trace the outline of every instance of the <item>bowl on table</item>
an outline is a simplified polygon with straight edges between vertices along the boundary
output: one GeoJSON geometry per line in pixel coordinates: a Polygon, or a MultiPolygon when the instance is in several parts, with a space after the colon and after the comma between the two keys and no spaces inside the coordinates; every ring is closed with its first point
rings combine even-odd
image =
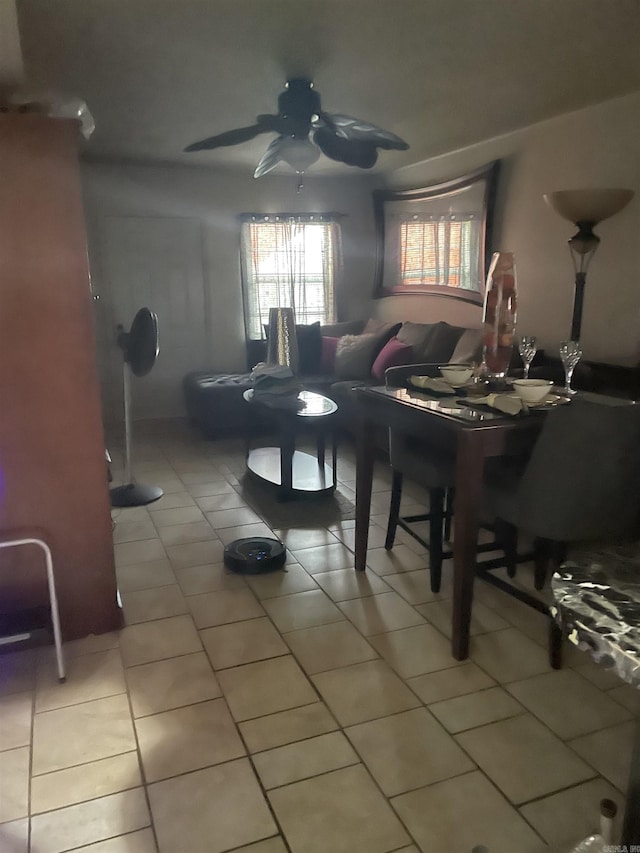
{"type": "Polygon", "coordinates": [[[551,391],[553,386],[553,381],[542,379],[517,379],[512,382],[513,391],[523,400],[527,403],[539,403],[547,397],[551,391]]]}
{"type": "Polygon", "coordinates": [[[440,366],[439,370],[443,378],[453,386],[461,386],[470,380],[473,374],[473,367],[468,364],[448,364],[440,366]]]}

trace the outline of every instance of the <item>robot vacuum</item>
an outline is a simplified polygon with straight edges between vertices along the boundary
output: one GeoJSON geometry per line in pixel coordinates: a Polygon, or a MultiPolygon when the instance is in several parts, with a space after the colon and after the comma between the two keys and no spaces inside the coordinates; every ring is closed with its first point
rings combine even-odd
{"type": "Polygon", "coordinates": [[[282,567],[286,560],[286,549],[283,543],[276,539],[264,537],[249,537],[235,540],[227,545],[224,550],[224,565],[232,571],[239,574],[258,574],[273,571],[282,567]]]}

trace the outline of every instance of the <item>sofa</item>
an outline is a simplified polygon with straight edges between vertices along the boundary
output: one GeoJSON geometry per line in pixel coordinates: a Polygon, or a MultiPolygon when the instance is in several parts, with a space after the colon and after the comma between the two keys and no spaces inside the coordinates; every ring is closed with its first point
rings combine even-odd
{"type": "MultiPolygon", "coordinates": [[[[363,385],[384,384],[386,368],[407,364],[480,361],[483,335],[480,329],[458,327],[442,321],[431,323],[387,323],[374,319],[367,321],[352,321],[327,325],[314,324],[296,326],[300,360],[299,377],[305,387],[331,397],[339,405],[339,422],[345,430],[352,431],[356,421],[353,389],[363,385]]],[[[248,407],[243,399],[243,392],[252,387],[249,373],[222,374],[212,369],[202,369],[187,374],[182,383],[188,416],[207,438],[244,434],[250,417],[252,428],[262,425],[254,419],[261,418],[266,429],[273,424],[266,407],[248,407]]],[[[640,399],[640,369],[580,361],[575,371],[572,384],[575,388],[634,399],[640,399]]],[[[561,386],[564,381],[564,373],[560,361],[538,350],[529,376],[549,378],[561,386]]],[[[248,341],[247,350],[247,366],[251,367],[265,358],[267,341],[248,341]]],[[[522,369],[522,362],[515,347],[509,373],[517,376],[522,369]]]]}
{"type": "MultiPolygon", "coordinates": [[[[341,425],[348,430],[355,422],[355,405],[352,392],[355,387],[384,383],[384,373],[387,368],[403,364],[416,363],[478,360],[481,348],[481,331],[451,325],[442,321],[431,323],[388,323],[372,319],[325,325],[315,324],[296,326],[299,352],[299,377],[305,387],[334,399],[339,407],[341,425]]],[[[198,426],[206,438],[215,438],[244,431],[248,425],[248,418],[255,418],[257,410],[248,408],[243,399],[243,392],[252,387],[249,373],[229,374],[204,369],[188,373],[182,382],[186,408],[190,420],[198,426]]],[[[252,365],[263,359],[266,348],[266,341],[250,341],[248,348],[248,364],[252,365]]],[[[263,413],[265,427],[270,424],[269,412],[263,413]]]]}

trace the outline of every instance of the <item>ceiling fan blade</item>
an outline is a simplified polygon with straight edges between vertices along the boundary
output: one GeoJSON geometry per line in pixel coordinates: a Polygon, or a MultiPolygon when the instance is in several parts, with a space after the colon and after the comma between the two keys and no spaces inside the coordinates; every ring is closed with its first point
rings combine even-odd
{"type": "Polygon", "coordinates": [[[370,142],[383,149],[407,150],[409,146],[405,141],[395,134],[363,120],[342,114],[323,113],[322,117],[329,126],[333,126],[337,135],[347,139],[370,142]]]}
{"type": "Polygon", "coordinates": [[[272,141],[267,148],[254,173],[254,178],[258,178],[263,176],[273,170],[282,159],[281,154],[283,143],[287,140],[286,136],[281,135],[272,141]]]}
{"type": "Polygon", "coordinates": [[[257,122],[269,130],[284,135],[295,135],[302,127],[306,126],[308,133],[308,121],[306,124],[291,116],[278,114],[277,115],[265,114],[261,114],[257,116],[257,122]]]}
{"type": "Polygon", "coordinates": [[[224,132],[215,136],[209,137],[194,143],[186,147],[183,151],[188,152],[213,149],[220,147],[239,144],[250,140],[263,133],[271,131],[271,128],[262,123],[259,123],[254,125],[224,132]]]}
{"type": "Polygon", "coordinates": [[[329,127],[318,128],[314,133],[314,141],[325,155],[331,159],[350,165],[366,169],[373,167],[377,159],[376,143],[362,139],[349,139],[338,135],[329,127]]]}

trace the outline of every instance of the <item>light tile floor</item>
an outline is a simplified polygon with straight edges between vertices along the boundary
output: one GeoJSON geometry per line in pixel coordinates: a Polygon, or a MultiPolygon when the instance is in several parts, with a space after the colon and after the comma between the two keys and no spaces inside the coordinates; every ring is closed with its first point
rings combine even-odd
{"type": "MultiPolygon", "coordinates": [[[[68,683],[57,684],[51,647],[9,652],[0,656],[0,851],[8,853],[153,853],[416,853],[467,853],[482,843],[492,853],[526,853],[546,849],[563,850],[595,828],[599,800],[605,795],[622,804],[638,696],[573,648],[567,651],[565,669],[555,673],[547,667],[545,619],[494,589],[478,583],[470,661],[459,663],[450,656],[451,565],[446,563],[442,594],[430,594],[425,550],[402,532],[390,554],[382,548],[390,475],[381,462],[376,473],[368,573],[356,576],[352,567],[355,462],[351,447],[340,450],[338,499],[279,504],[265,487],[245,482],[243,449],[239,441],[203,442],[182,422],[137,425],[136,469],[140,480],[163,486],[166,495],[154,505],[113,512],[116,563],[126,627],[122,631],[66,643],[68,683]],[[222,564],[223,544],[240,536],[276,532],[289,549],[286,570],[247,578],[228,573],[222,564]]],[[[428,500],[418,485],[406,484],[405,506],[414,512],[428,500]]]]}

